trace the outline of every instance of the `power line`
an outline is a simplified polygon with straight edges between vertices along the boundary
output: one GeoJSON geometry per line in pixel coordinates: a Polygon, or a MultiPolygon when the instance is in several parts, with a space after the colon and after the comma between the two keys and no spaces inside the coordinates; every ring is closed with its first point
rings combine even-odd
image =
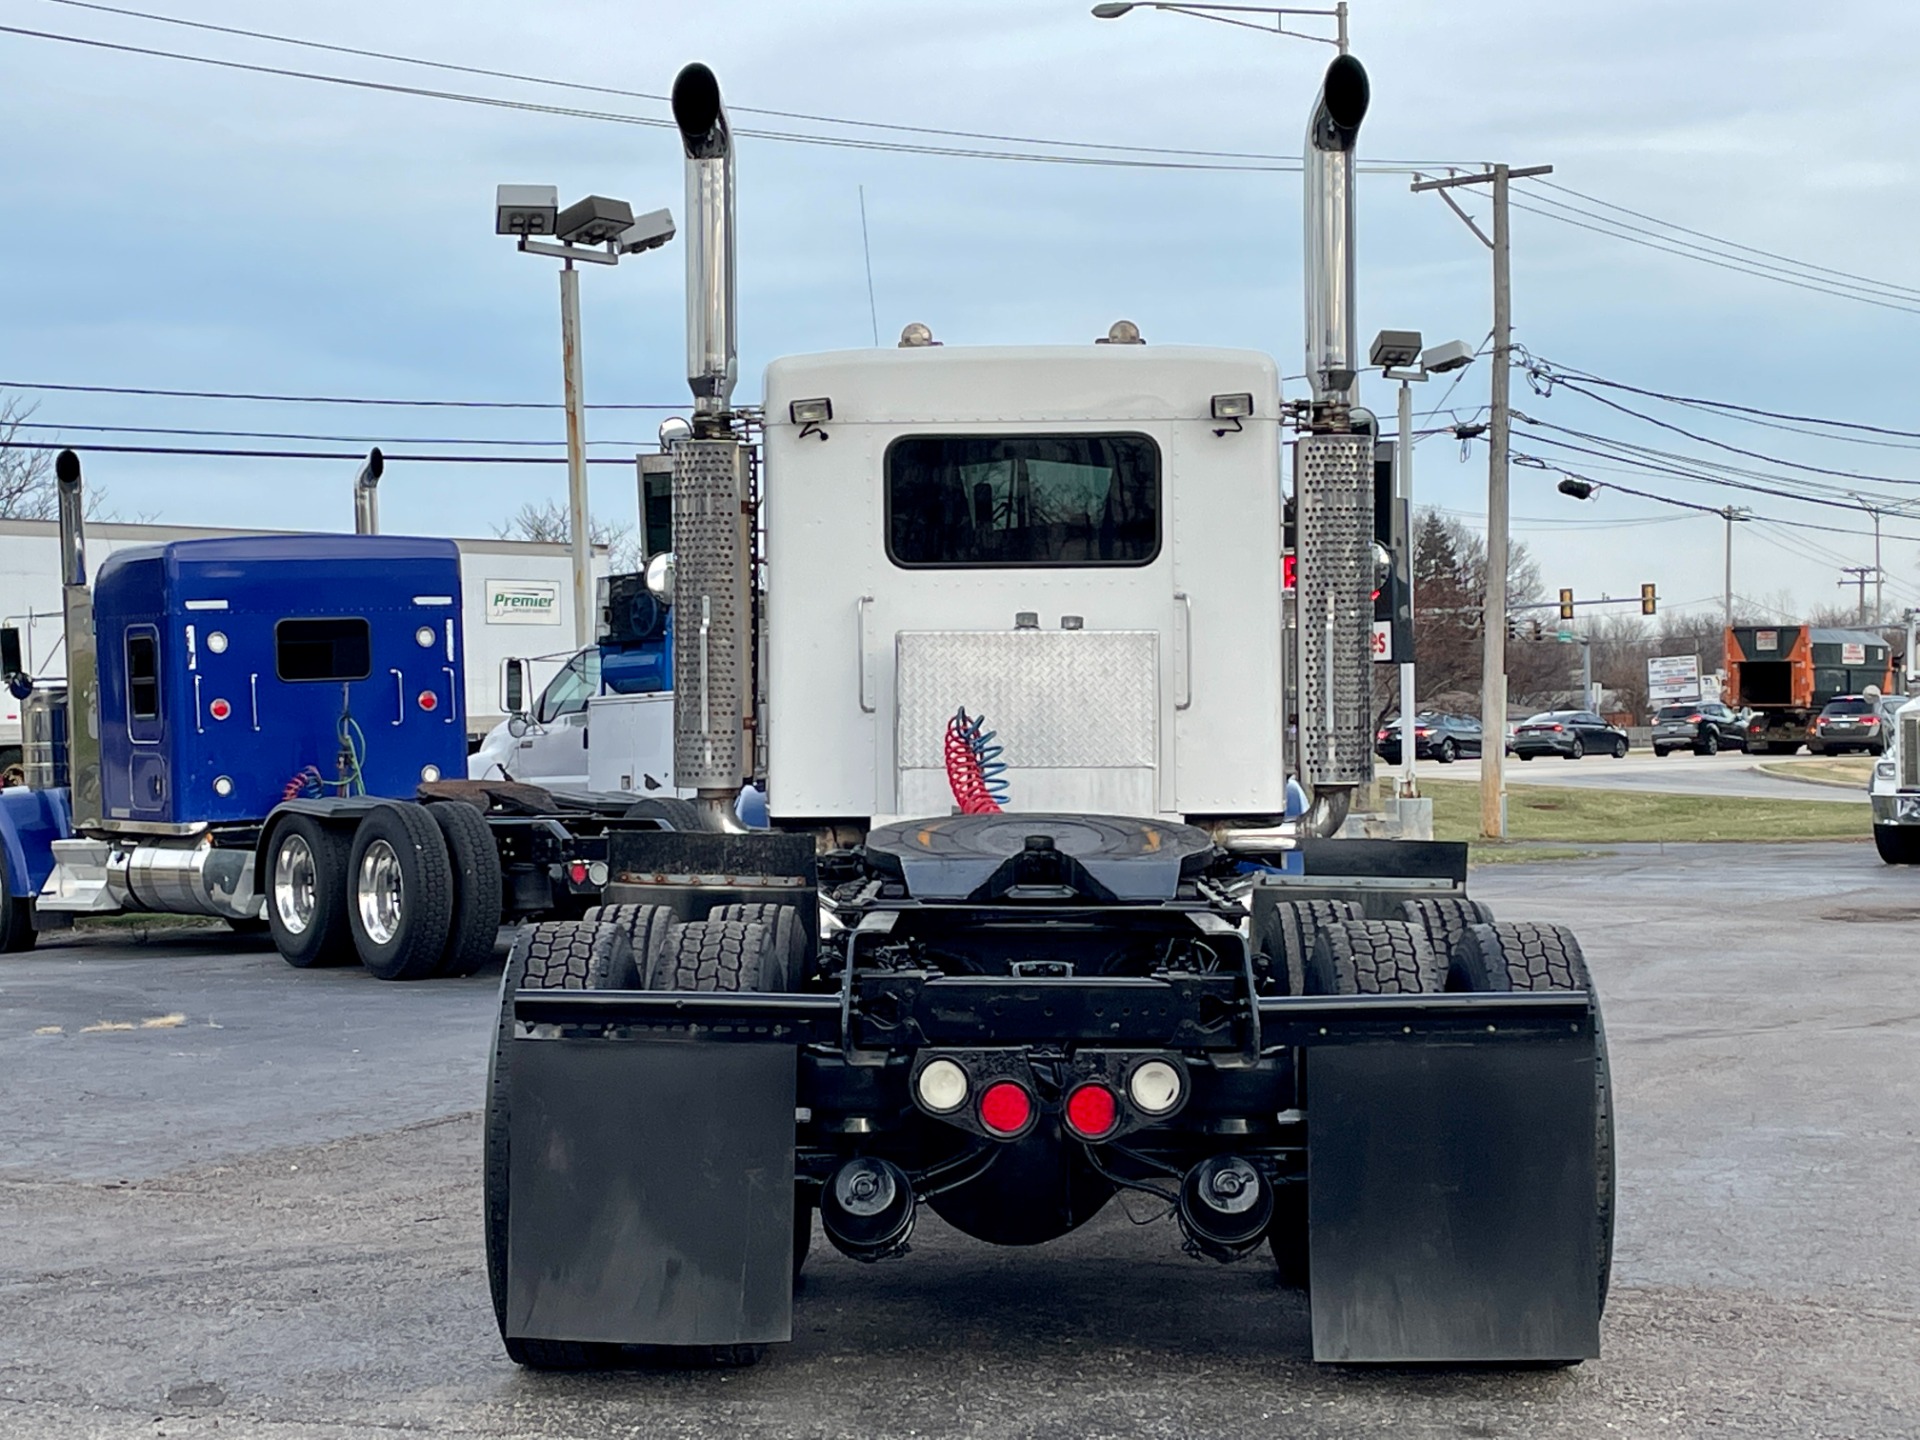
{"type": "MultiPolygon", "coordinates": [[[[664,118],[557,105],[258,64],[0,24],[0,33],[120,53],[172,60],[233,71],[321,83],[368,91],[561,117],[666,129],[674,128],[674,122],[664,118]]],[[[735,127],[735,137],[890,153],[1111,168],[1244,173],[1298,173],[1302,167],[1299,159],[1281,157],[1259,162],[1133,158],[1105,155],[980,149],[735,127]]],[[[1402,162],[1376,161],[1358,166],[1365,173],[1407,174],[1417,169],[1445,168],[1445,162],[1402,162]]]]}
{"type": "Polygon", "coordinates": [[[1586,194],[1558,182],[1542,179],[1540,185],[1572,196],[1584,202],[1622,213],[1656,226],[1686,234],[1720,245],[1786,263],[1804,269],[1889,290],[1901,291],[1920,299],[1920,289],[1890,284],[1853,273],[1795,260],[1787,256],[1709,234],[1586,194]]]}
{"type": "MultiPolygon", "coordinates": [[[[1698,434],[1644,413],[1586,389],[1580,384],[1563,376],[1547,376],[1549,387],[1557,385],[1573,393],[1582,395],[1613,410],[1696,442],[1747,458],[1810,473],[1880,484],[1897,485],[1920,485],[1920,480],[1835,469],[1786,459],[1734,445],[1698,434]]],[[[1543,373],[1528,367],[1527,373],[1532,380],[1543,373]]],[[[1548,392],[1536,388],[1536,393],[1545,398],[1548,392]]]]}
{"type": "MultiPolygon", "coordinates": [[[[563,402],[537,402],[377,398],[211,391],[0,380],[0,390],[10,389],[175,398],[317,404],[351,406],[381,406],[427,408],[531,410],[564,410],[563,402]]],[[[689,409],[689,402],[674,404],[637,404],[615,403],[586,405],[588,410],[639,411],[676,411],[689,409]]]]}
{"type": "Polygon", "coordinates": [[[1856,300],[1862,303],[1913,314],[1920,314],[1920,306],[1902,305],[1889,300],[1880,300],[1838,289],[1810,280],[1797,280],[1751,268],[1728,259],[1716,259],[1710,254],[1690,249],[1681,249],[1623,231],[1604,229],[1599,225],[1581,222],[1567,215],[1512,200],[1511,206],[1567,225],[1724,269],[1831,296],[1856,300]]]}
{"type": "MultiPolygon", "coordinates": [[[[47,0],[71,8],[116,15],[207,32],[236,36],[265,42],[470,75],[668,104],[670,96],[650,92],[468,65],[210,23],[81,0],[47,0]]],[[[1021,136],[855,119],[745,105],[730,105],[730,111],[822,124],[992,142],[1143,154],[1286,162],[1296,158],[1273,153],[1203,150],[1021,136]]]]}
{"type": "Polygon", "coordinates": [[[1749,272],[1806,284],[1835,294],[1876,303],[1892,303],[1898,308],[1920,302],[1920,293],[1875,282],[1863,284],[1827,279],[1794,262],[1785,266],[1710,249],[1692,242],[1585,210],[1549,196],[1536,194],[1530,197],[1535,203],[1552,207],[1556,214],[1548,218],[1563,218],[1559,212],[1601,225],[1613,227],[1630,235],[1654,239],[1694,252],[1694,257],[1744,268],[1749,272]]]}
{"type": "MultiPolygon", "coordinates": [[[[71,449],[80,454],[106,453],[200,457],[364,462],[364,452],[297,451],[86,443],[70,445],[57,442],[0,440],[0,449],[45,452],[71,449]]],[[[567,456],[412,454],[383,453],[386,463],[437,463],[527,465],[567,465],[567,456]]],[[[586,464],[633,466],[631,457],[586,457],[586,464]]]]}
{"type": "Polygon", "coordinates": [[[1724,401],[1671,394],[1605,378],[1558,362],[1538,357],[1531,357],[1553,379],[1562,374],[1570,375],[1588,384],[1619,390],[1675,404],[1709,410],[1734,412],[1740,415],[1803,423],[1920,440],[1920,432],[1823,417],[1781,412],[1724,401]]]}
{"type": "MultiPolygon", "coordinates": [[[[834,147],[953,157],[1113,167],[1294,173],[1301,169],[1298,158],[1266,152],[1223,151],[1079,141],[861,120],[762,107],[736,106],[737,111],[859,129],[1101,153],[1055,154],[927,145],[770,130],[737,129],[740,136],[834,147]],[[1187,158],[1124,159],[1118,156],[1187,158]]],[[[1516,202],[1519,208],[1617,239],[1816,292],[1918,314],[1920,307],[1895,303],[1902,298],[1920,299],[1920,290],[1876,281],[1731,241],[1587,195],[1566,186],[1545,182],[1549,188],[1661,228],[1660,234],[1541,195],[1533,196],[1551,211],[1516,202]],[[1744,253],[1732,257],[1675,236],[1686,235],[1744,253]],[[1794,269],[1784,270],[1765,261],[1778,259],[1794,269]],[[1881,295],[1855,293],[1864,287],[1881,295]]],[[[2,33],[247,72],[460,103],[667,129],[673,122],[662,118],[590,110],[289,69],[1,25],[2,33]]],[[[669,98],[654,93],[438,60],[203,22],[84,0],[50,0],[67,7],[278,44],[509,81],[659,102],[669,98]]],[[[1359,166],[1366,173],[1401,173],[1458,169],[1458,161],[1374,161],[1359,166]]]]}
{"type": "MultiPolygon", "coordinates": [[[[470,445],[509,447],[555,447],[567,444],[564,438],[545,440],[510,438],[339,435],[327,434],[118,425],[70,424],[17,420],[0,422],[0,429],[44,430],[59,433],[73,432],[178,436],[182,437],[290,440],[381,445],[405,444],[470,445]]],[[[614,446],[632,450],[652,448],[632,441],[605,439],[588,439],[585,443],[591,445],[614,446]]]]}

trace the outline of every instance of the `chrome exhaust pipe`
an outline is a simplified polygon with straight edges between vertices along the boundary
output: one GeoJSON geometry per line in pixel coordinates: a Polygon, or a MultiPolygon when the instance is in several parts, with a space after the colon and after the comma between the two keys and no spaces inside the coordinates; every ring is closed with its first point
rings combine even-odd
{"type": "Polygon", "coordinates": [[[1292,819],[1266,825],[1219,821],[1210,827],[1209,834],[1214,843],[1230,853],[1249,856],[1283,855],[1297,849],[1303,839],[1332,837],[1340,828],[1350,811],[1351,787],[1323,784],[1316,788],[1307,810],[1292,819]]]}
{"type": "Polygon", "coordinates": [[[73,824],[76,832],[99,824],[103,816],[97,656],[85,551],[85,504],[81,462],[71,449],[61,451],[55,461],[66,661],[68,753],[73,824]]]}
{"type": "Polygon", "coordinates": [[[383,474],[384,458],[381,450],[376,446],[359,472],[355,484],[354,496],[355,510],[355,532],[358,536],[379,534],[377,486],[383,474]]]}
{"type": "Polygon", "coordinates": [[[1304,150],[1304,259],[1306,274],[1306,367],[1316,409],[1324,405],[1342,409],[1354,404],[1359,363],[1355,306],[1355,235],[1354,155],[1358,131],[1369,105],[1370,87],[1364,67],[1352,55],[1342,54],[1329,65],[1309,119],[1304,150]]]}
{"type": "Polygon", "coordinates": [[[684,145],[686,177],[686,212],[688,380],[694,397],[697,435],[717,432],[700,421],[727,415],[736,378],[734,196],[733,143],[717,80],[710,68],[696,62],[681,69],[672,87],[671,108],[684,145]]]}
{"type": "Polygon", "coordinates": [[[1307,814],[1271,833],[1239,833],[1228,848],[1281,843],[1289,837],[1326,836],[1336,832],[1350,807],[1351,791],[1372,776],[1370,732],[1373,435],[1354,432],[1359,364],[1355,288],[1355,148],[1371,95],[1366,72],[1358,60],[1344,52],[1329,64],[1309,118],[1303,157],[1306,366],[1313,399],[1309,431],[1296,442],[1295,497],[1299,564],[1296,595],[1299,713],[1297,769],[1314,796],[1307,814]]]}

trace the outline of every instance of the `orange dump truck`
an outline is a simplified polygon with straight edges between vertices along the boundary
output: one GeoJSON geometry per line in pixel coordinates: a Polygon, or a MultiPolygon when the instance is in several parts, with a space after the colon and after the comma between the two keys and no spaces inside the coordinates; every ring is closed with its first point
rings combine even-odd
{"type": "Polygon", "coordinates": [[[1800,626],[1738,626],[1726,630],[1727,705],[1751,709],[1746,748],[1753,754],[1792,753],[1807,741],[1812,723],[1826,703],[1837,696],[1863,693],[1870,685],[1887,694],[1895,689],[1891,648],[1883,637],[1871,631],[1800,626]]]}

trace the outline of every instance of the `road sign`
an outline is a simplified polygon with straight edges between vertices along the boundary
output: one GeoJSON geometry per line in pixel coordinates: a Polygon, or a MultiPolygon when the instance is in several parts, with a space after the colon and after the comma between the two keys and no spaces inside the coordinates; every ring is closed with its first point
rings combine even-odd
{"type": "Polygon", "coordinates": [[[1698,655],[1649,657],[1647,661],[1648,693],[1650,703],[1657,704],[1700,700],[1702,694],[1698,655]]]}

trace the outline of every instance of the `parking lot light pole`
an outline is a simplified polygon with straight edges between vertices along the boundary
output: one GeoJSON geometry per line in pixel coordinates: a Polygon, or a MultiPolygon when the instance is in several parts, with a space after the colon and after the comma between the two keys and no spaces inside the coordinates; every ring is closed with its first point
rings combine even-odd
{"type": "Polygon", "coordinates": [[[568,519],[573,595],[574,643],[581,650],[593,644],[595,592],[591,566],[592,545],[584,433],[584,379],[579,316],[578,261],[614,266],[622,256],[656,248],[674,236],[672,214],[663,208],[636,219],[628,202],[591,195],[563,210],[558,207],[556,186],[500,185],[496,192],[496,233],[517,236],[520,251],[560,259],[561,327],[569,500],[568,519]],[[534,238],[547,235],[557,237],[553,242],[534,238]]]}
{"type": "MultiPolygon", "coordinates": [[[[1384,379],[1398,380],[1398,431],[1394,469],[1394,502],[1402,511],[1406,550],[1406,602],[1410,616],[1414,605],[1414,555],[1415,538],[1411,500],[1413,459],[1411,383],[1424,383],[1431,375],[1460,370],[1473,361],[1472,348],[1457,340],[1422,351],[1420,332],[1383,331],[1374,339],[1369,358],[1381,366],[1384,379]]],[[[1412,653],[1402,657],[1399,664],[1401,755],[1401,778],[1396,792],[1400,798],[1418,798],[1416,774],[1416,673],[1412,653]]]]}

